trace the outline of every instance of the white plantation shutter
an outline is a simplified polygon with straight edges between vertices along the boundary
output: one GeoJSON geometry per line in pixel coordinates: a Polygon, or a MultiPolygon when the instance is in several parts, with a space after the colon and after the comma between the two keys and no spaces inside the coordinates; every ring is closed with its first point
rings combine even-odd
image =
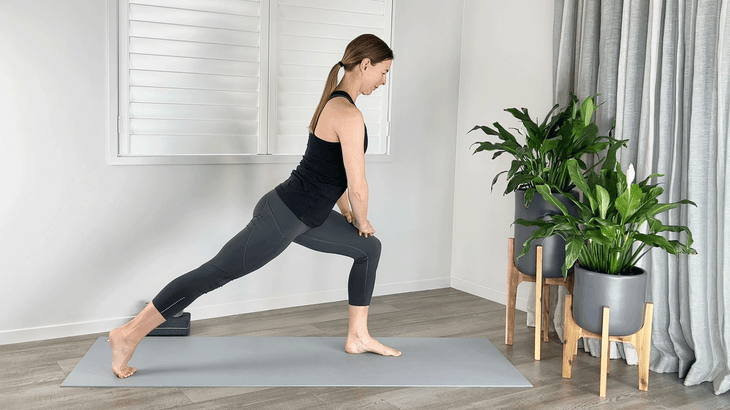
{"type": "MultiPolygon", "coordinates": [[[[340,59],[346,45],[353,38],[362,33],[373,33],[389,42],[392,1],[349,0],[119,0],[118,14],[119,32],[118,134],[112,141],[112,163],[215,163],[276,161],[277,154],[303,154],[306,143],[308,123],[320,97],[329,68],[340,59]]],[[[387,153],[387,89],[380,87],[371,97],[358,99],[358,105],[365,117],[370,138],[369,153],[387,153]]]]}
{"type": "MultiPolygon", "coordinates": [[[[360,34],[371,33],[389,42],[391,27],[391,1],[365,0],[279,0],[271,13],[271,47],[270,64],[277,69],[272,76],[275,80],[269,102],[270,112],[275,112],[276,116],[269,116],[269,129],[276,130],[276,136],[269,141],[269,151],[275,154],[303,153],[306,146],[309,125],[314,111],[321,97],[329,70],[340,60],[348,43],[360,34]]],[[[363,113],[368,130],[369,142],[368,154],[386,154],[388,147],[387,140],[388,86],[379,88],[371,95],[357,100],[358,107],[363,113]]]]}
{"type": "Polygon", "coordinates": [[[261,4],[257,1],[225,0],[130,0],[127,6],[122,4],[120,14],[126,12],[126,27],[120,24],[120,30],[127,29],[127,50],[120,50],[120,70],[127,70],[126,84],[120,82],[120,97],[128,99],[128,105],[120,105],[120,121],[128,126],[120,131],[120,150],[122,154],[134,156],[254,154],[258,152],[261,96],[261,40],[259,30],[261,23],[261,4]]]}

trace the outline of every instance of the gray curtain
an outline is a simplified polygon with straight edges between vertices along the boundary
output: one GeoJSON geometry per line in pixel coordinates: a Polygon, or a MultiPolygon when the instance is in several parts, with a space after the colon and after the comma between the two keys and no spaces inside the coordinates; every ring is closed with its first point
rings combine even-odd
{"type": "MultiPolygon", "coordinates": [[[[649,271],[648,299],[654,303],[651,361],[651,370],[657,372],[677,372],[687,386],[711,380],[717,395],[730,390],[730,254],[724,254],[725,243],[730,244],[730,169],[727,164],[730,121],[730,0],[603,0],[555,0],[554,33],[554,101],[565,105],[571,91],[581,99],[596,94],[603,104],[597,112],[596,122],[605,133],[616,120],[615,137],[629,140],[628,148],[621,151],[620,160],[625,169],[633,162],[640,180],[655,172],[663,174],[663,203],[687,198],[697,203],[698,207],[684,207],[666,214],[662,223],[688,225],[693,233],[698,255],[677,258],[659,250],[653,250],[642,259],[640,265],[649,271]]],[[[622,345],[612,345],[611,352],[633,364],[637,361],[635,349],[622,345]]],[[[590,340],[584,348],[595,354],[601,352],[597,341],[590,340]]],[[[562,318],[555,318],[555,328],[562,327],[562,318]]]]}

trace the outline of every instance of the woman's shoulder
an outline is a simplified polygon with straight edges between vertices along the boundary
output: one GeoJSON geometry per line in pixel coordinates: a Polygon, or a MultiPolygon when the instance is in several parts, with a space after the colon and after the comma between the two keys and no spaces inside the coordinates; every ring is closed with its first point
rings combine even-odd
{"type": "Polygon", "coordinates": [[[363,115],[359,109],[348,101],[346,98],[332,98],[327,104],[324,109],[320,118],[320,121],[325,121],[332,124],[336,128],[357,125],[361,127],[364,120],[363,115]]]}
{"type": "Polygon", "coordinates": [[[362,114],[358,108],[353,104],[344,96],[337,96],[330,99],[325,106],[325,111],[328,107],[335,114],[340,115],[344,117],[362,117],[362,114]]]}

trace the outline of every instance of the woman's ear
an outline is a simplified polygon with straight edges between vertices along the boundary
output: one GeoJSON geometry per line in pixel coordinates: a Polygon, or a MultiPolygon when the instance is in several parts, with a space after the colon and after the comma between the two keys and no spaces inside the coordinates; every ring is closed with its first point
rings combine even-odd
{"type": "Polygon", "coordinates": [[[364,58],[361,63],[361,67],[363,71],[367,69],[368,66],[372,66],[372,63],[370,59],[368,58],[364,58]]]}

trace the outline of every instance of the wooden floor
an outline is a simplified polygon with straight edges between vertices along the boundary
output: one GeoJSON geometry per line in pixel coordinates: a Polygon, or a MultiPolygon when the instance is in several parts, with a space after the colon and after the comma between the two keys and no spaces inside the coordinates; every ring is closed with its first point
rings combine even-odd
{"type": "MultiPolygon", "coordinates": [[[[99,388],[63,388],[59,386],[100,334],[38,342],[0,346],[0,409],[75,409],[334,409],[571,409],[575,408],[646,409],[730,409],[730,396],[714,396],[711,383],[685,388],[675,374],[650,373],[648,393],[638,391],[638,369],[618,360],[612,360],[606,399],[598,398],[599,360],[580,350],[575,362],[572,379],[561,379],[561,345],[555,334],[551,334],[551,341],[543,346],[541,362],[533,361],[533,329],[525,327],[525,313],[518,312],[514,346],[504,346],[504,306],[454,289],[437,290],[376,297],[371,306],[369,324],[371,334],[376,337],[442,337],[487,338],[521,371],[534,387],[526,389],[490,388],[139,388],[121,389],[99,388]]],[[[342,337],[346,335],[348,311],[346,301],[192,322],[191,336],[283,336],[342,337]]]]}

